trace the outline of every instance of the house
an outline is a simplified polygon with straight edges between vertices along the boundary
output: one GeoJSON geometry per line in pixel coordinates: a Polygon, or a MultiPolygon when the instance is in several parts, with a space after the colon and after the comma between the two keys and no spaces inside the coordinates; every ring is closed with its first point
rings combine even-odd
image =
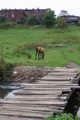
{"type": "Polygon", "coordinates": [[[67,23],[71,23],[75,24],[79,23],[77,22],[80,21],[80,17],[79,16],[69,15],[63,15],[65,16],[61,16],[66,20],[67,23]]]}
{"type": "Polygon", "coordinates": [[[75,24],[79,23],[77,22],[80,21],[80,17],[79,16],[71,15],[69,14],[67,10],[61,10],[59,14],[58,13],[58,17],[63,17],[66,21],[67,23],[71,23],[75,24]]]}
{"type": "Polygon", "coordinates": [[[4,9],[0,10],[0,17],[5,16],[7,20],[7,21],[11,21],[20,22],[21,17],[26,17],[26,18],[30,16],[30,15],[34,15],[40,19],[42,19],[46,13],[49,9],[41,9],[37,8],[39,9],[24,9],[26,10],[18,9],[4,9]]]}
{"type": "Polygon", "coordinates": [[[0,11],[0,17],[5,16],[7,20],[8,21],[12,21],[19,22],[21,18],[23,15],[23,13],[21,9],[17,10],[19,9],[12,9],[14,10],[10,9],[3,9],[1,10],[0,11]]]}
{"type": "Polygon", "coordinates": [[[39,9],[29,9],[23,10],[23,13],[27,16],[25,17],[29,17],[31,15],[35,15],[37,18],[42,19],[43,19],[44,16],[48,10],[49,9],[41,9],[37,8],[39,9]]]}

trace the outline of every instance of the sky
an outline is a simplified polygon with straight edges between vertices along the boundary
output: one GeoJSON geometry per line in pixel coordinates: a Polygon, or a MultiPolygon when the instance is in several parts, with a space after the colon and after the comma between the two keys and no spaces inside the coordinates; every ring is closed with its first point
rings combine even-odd
{"type": "Polygon", "coordinates": [[[27,9],[25,8],[29,9],[33,9],[31,8],[37,9],[37,8],[42,9],[51,8],[49,9],[54,10],[56,15],[58,15],[59,14],[61,10],[65,10],[68,11],[69,14],[72,15],[80,16],[80,0],[0,0],[0,10],[3,9],[27,9]]]}

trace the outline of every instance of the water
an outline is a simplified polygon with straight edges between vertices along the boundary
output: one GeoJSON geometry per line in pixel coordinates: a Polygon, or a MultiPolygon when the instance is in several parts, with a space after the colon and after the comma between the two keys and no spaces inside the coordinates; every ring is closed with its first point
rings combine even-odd
{"type": "Polygon", "coordinates": [[[77,116],[80,116],[80,107],[77,113],[77,116]]]}
{"type": "Polygon", "coordinates": [[[13,93],[18,90],[20,89],[20,87],[21,83],[19,82],[0,82],[0,98],[2,99],[6,97],[6,96],[13,97],[15,95],[13,93]]]}

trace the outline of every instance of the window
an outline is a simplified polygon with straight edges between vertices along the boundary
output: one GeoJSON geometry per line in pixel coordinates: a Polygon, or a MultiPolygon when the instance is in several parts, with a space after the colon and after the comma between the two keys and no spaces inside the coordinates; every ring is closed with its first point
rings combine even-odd
{"type": "Polygon", "coordinates": [[[14,18],[14,14],[12,14],[12,18],[14,18]]]}

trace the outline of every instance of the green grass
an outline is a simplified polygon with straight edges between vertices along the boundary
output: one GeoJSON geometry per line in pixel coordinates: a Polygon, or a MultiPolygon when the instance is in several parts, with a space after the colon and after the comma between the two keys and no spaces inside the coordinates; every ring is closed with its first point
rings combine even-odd
{"type": "Polygon", "coordinates": [[[53,28],[49,29],[43,28],[35,28],[17,29],[0,29],[0,47],[3,42],[4,49],[3,47],[3,57],[6,62],[15,63],[18,65],[21,64],[21,65],[40,66],[50,66],[54,67],[59,66],[66,66],[68,63],[68,61],[72,61],[77,64],[80,65],[80,28],[75,26],[70,26],[66,29],[62,29],[64,30],[57,28],[53,28]],[[45,50],[45,58],[42,60],[35,60],[35,46],[38,45],[38,44],[44,46],[45,50]],[[56,46],[58,47],[53,46],[56,44],[62,44],[63,46],[64,47],[56,46]],[[31,59],[28,58],[27,54],[29,54],[31,55],[31,59]],[[13,51],[17,51],[17,55],[15,52],[13,51]]]}

